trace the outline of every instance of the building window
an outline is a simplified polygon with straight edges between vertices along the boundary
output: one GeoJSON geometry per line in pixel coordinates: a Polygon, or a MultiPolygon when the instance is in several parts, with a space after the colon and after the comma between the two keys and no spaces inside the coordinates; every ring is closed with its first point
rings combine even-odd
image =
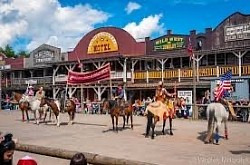
{"type": "Polygon", "coordinates": [[[188,57],[182,57],[182,67],[190,67],[190,58],[188,57]]]}
{"type": "Polygon", "coordinates": [[[215,65],[215,55],[209,55],[207,56],[208,60],[208,65],[211,65],[209,66],[214,65],[215,65]]]}
{"type": "Polygon", "coordinates": [[[168,59],[165,64],[165,69],[169,69],[171,65],[171,59],[168,59]]]}
{"type": "Polygon", "coordinates": [[[230,65],[234,65],[237,64],[237,57],[233,54],[229,53],[231,54],[226,54],[225,58],[226,56],[226,64],[230,65]]]}
{"type": "Polygon", "coordinates": [[[217,65],[225,65],[225,54],[217,54],[217,65]]]}
{"type": "Polygon", "coordinates": [[[200,66],[207,66],[207,55],[203,56],[203,57],[200,61],[200,66]]]}
{"type": "Polygon", "coordinates": [[[180,68],[181,67],[180,62],[180,58],[173,58],[173,67],[176,68],[180,68]]]}
{"type": "Polygon", "coordinates": [[[249,64],[250,62],[250,52],[247,52],[243,57],[243,62],[241,63],[245,64],[249,64]]]}

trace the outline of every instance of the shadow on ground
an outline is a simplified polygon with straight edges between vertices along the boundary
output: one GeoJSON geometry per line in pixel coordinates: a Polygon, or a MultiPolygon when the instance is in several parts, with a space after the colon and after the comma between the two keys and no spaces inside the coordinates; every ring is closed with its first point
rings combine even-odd
{"type": "Polygon", "coordinates": [[[236,151],[229,151],[233,154],[237,154],[235,155],[242,154],[250,154],[250,150],[240,150],[236,151]]]}

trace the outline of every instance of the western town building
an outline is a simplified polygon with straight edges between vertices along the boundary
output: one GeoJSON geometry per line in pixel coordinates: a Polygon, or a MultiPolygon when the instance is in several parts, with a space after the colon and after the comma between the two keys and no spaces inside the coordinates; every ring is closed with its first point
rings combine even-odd
{"type": "Polygon", "coordinates": [[[142,99],[143,98],[154,95],[154,88],[159,80],[164,81],[164,83],[169,90],[173,90],[173,86],[176,85],[178,90],[193,90],[193,70],[192,62],[186,48],[191,45],[198,64],[194,67],[197,71],[197,99],[201,98],[206,89],[212,89],[219,77],[229,69],[231,69],[233,74],[233,84],[235,89],[234,96],[237,99],[249,99],[250,57],[250,15],[245,15],[237,12],[225,18],[216,28],[206,28],[203,33],[197,33],[194,29],[188,34],[175,34],[169,29],[165,35],[152,39],[148,37],[142,42],[138,42],[127,32],[122,29],[114,27],[104,27],[93,30],[84,36],[71,52],[62,52],[60,48],[44,44],[30,52],[30,58],[22,58],[10,59],[1,54],[1,66],[2,78],[1,85],[3,93],[11,93],[11,91],[24,91],[29,83],[36,88],[43,86],[48,96],[56,98],[59,91],[66,88],[68,70],[83,72],[93,71],[107,63],[111,64],[111,81],[103,81],[71,86],[73,85],[68,86],[68,93],[69,97],[74,95],[79,97],[82,101],[87,99],[94,100],[99,100],[110,97],[111,87],[116,87],[118,83],[123,82],[128,96],[142,99]],[[78,68],[79,60],[82,65],[78,68]]]}

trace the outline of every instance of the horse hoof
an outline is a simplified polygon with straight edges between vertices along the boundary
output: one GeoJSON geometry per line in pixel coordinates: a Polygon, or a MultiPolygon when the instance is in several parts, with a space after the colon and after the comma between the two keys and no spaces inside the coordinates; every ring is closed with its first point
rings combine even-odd
{"type": "Polygon", "coordinates": [[[163,129],[162,131],[162,135],[165,135],[165,131],[163,129]]]}
{"type": "Polygon", "coordinates": [[[171,137],[173,134],[171,131],[170,133],[171,137]]]}
{"type": "Polygon", "coordinates": [[[145,135],[145,138],[148,138],[149,136],[150,135],[145,135]]]}
{"type": "Polygon", "coordinates": [[[228,140],[228,136],[226,134],[225,139],[228,140]]]}
{"type": "Polygon", "coordinates": [[[154,139],[156,137],[152,136],[151,135],[151,139],[154,139]]]}

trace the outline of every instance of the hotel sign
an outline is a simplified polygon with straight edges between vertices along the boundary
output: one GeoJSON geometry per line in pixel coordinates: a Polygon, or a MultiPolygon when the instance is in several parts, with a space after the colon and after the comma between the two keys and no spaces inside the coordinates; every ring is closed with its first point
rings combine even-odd
{"type": "Polygon", "coordinates": [[[89,44],[87,54],[91,54],[104,53],[109,52],[118,51],[118,45],[116,40],[114,36],[111,34],[107,32],[101,32],[97,34],[91,39],[91,40],[89,44]]]}
{"type": "Polygon", "coordinates": [[[185,47],[184,38],[182,37],[165,37],[160,39],[159,39],[155,41],[154,42],[154,51],[163,50],[170,50],[183,48],[185,47]]]}
{"type": "Polygon", "coordinates": [[[242,40],[246,39],[250,39],[250,23],[246,24],[236,25],[230,26],[226,26],[224,29],[225,42],[230,41],[242,40]]]}

